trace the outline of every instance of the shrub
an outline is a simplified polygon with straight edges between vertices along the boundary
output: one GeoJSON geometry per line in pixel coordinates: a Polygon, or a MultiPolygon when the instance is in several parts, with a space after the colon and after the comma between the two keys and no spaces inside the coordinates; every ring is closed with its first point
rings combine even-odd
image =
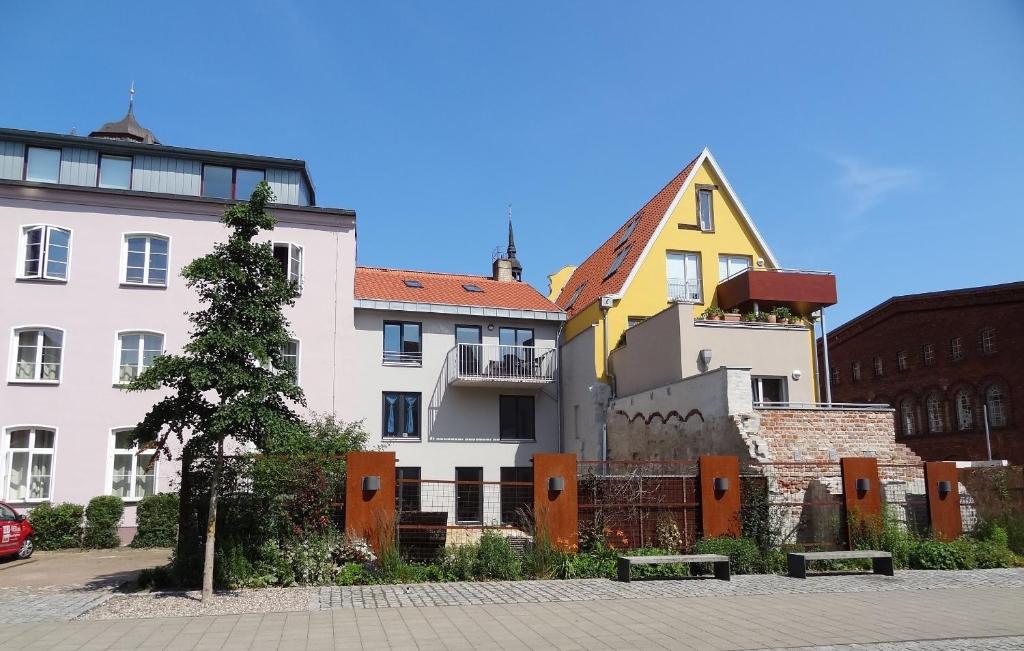
{"type": "Polygon", "coordinates": [[[957,556],[951,545],[933,540],[923,540],[916,543],[910,550],[909,559],[910,567],[917,569],[957,570],[957,556]]]}
{"type": "Polygon", "coordinates": [[[982,569],[988,569],[1014,566],[1014,561],[1013,554],[1005,545],[1001,545],[993,541],[978,541],[974,543],[976,567],[982,569]]]}
{"type": "Polygon", "coordinates": [[[891,552],[895,568],[905,568],[910,566],[910,553],[918,539],[915,535],[906,528],[905,524],[899,521],[890,509],[887,508],[881,517],[867,517],[862,520],[854,512],[848,519],[848,525],[854,549],[870,549],[891,552]]]}
{"type": "Polygon", "coordinates": [[[488,530],[483,532],[479,545],[475,575],[481,579],[488,580],[514,580],[522,578],[522,569],[521,562],[505,536],[497,532],[488,530]]]}
{"type": "Polygon", "coordinates": [[[366,566],[360,563],[346,563],[340,567],[335,580],[336,584],[341,586],[362,585],[372,584],[376,582],[375,577],[367,568],[366,566]]]}
{"type": "Polygon", "coordinates": [[[677,524],[670,516],[663,514],[658,517],[656,528],[656,537],[659,547],[677,551],[681,549],[683,545],[682,537],[677,524]]]}
{"type": "Polygon", "coordinates": [[[695,554],[714,554],[725,555],[730,558],[730,569],[732,574],[754,574],[762,572],[762,555],[755,541],[749,538],[718,537],[698,540],[695,546],[695,554]]]}
{"type": "Polygon", "coordinates": [[[446,549],[440,563],[445,580],[466,581],[474,580],[479,550],[479,546],[475,544],[466,544],[446,549]]]}
{"type": "Polygon", "coordinates": [[[562,554],[555,572],[555,576],[560,579],[607,578],[611,579],[616,577],[618,551],[606,548],[605,549],[586,552],[562,554]]]}
{"type": "Polygon", "coordinates": [[[337,575],[338,567],[334,562],[332,557],[335,549],[338,544],[338,534],[332,531],[323,534],[313,533],[308,533],[301,539],[295,539],[282,548],[281,552],[291,570],[294,582],[303,585],[321,585],[333,583],[337,575]]]}
{"type": "Polygon", "coordinates": [[[350,564],[352,563],[364,565],[375,561],[376,557],[372,549],[369,544],[365,539],[346,535],[337,545],[333,551],[333,560],[340,565],[350,564]]]}
{"type": "Polygon", "coordinates": [[[120,545],[118,531],[124,511],[124,503],[120,497],[111,495],[94,497],[89,503],[85,510],[86,522],[81,545],[86,548],[114,548],[120,545]]]}
{"type": "Polygon", "coordinates": [[[136,512],[137,526],[136,534],[130,545],[135,548],[166,547],[173,547],[176,543],[179,512],[179,499],[176,493],[164,493],[145,497],[138,503],[136,512]]]}
{"type": "Polygon", "coordinates": [[[34,530],[36,548],[45,551],[80,547],[82,542],[82,522],[85,508],[77,504],[65,503],[54,506],[48,503],[43,503],[33,508],[29,516],[29,520],[34,530]]]}

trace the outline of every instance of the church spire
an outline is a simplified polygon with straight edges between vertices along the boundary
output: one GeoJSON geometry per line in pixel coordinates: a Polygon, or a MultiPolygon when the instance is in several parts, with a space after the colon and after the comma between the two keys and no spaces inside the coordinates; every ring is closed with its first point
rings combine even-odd
{"type": "Polygon", "coordinates": [[[516,256],[517,251],[515,245],[512,218],[512,207],[509,203],[508,210],[508,244],[506,252],[506,256],[510,263],[513,280],[518,281],[522,281],[522,266],[516,256]]]}

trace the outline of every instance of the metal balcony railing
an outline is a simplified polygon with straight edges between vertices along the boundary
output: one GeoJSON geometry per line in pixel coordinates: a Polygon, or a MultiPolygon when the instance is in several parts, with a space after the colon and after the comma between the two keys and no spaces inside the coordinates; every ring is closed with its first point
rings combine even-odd
{"type": "Polygon", "coordinates": [[[668,300],[675,302],[687,302],[698,303],[702,302],[702,290],[700,281],[696,279],[668,278],[668,300]]]}
{"type": "Polygon", "coordinates": [[[422,351],[412,352],[384,351],[382,360],[384,364],[389,365],[422,366],[422,351]]]}
{"type": "Polygon", "coordinates": [[[557,366],[557,355],[554,347],[514,346],[483,344],[458,344],[448,353],[447,364],[448,382],[475,383],[509,383],[540,384],[553,382],[556,378],[557,366]]]}

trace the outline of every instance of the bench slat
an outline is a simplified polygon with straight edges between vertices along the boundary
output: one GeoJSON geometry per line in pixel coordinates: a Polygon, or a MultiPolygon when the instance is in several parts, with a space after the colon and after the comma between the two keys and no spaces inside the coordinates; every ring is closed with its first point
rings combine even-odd
{"type": "Polygon", "coordinates": [[[704,554],[696,555],[647,556],[619,556],[619,558],[627,561],[631,564],[639,564],[637,565],[652,564],[689,563],[704,563],[725,562],[729,562],[729,557],[724,555],[704,554]]]}
{"type": "Polygon", "coordinates": [[[856,550],[854,551],[837,551],[815,552],[791,552],[793,556],[801,557],[806,560],[831,560],[852,559],[875,558],[887,558],[891,557],[891,553],[883,551],[869,550],[856,550]]]}

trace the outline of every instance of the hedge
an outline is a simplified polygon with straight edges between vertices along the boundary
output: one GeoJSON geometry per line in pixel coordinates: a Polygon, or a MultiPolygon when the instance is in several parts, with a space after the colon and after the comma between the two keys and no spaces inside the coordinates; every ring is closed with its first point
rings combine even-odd
{"type": "Polygon", "coordinates": [[[29,521],[33,528],[35,549],[46,551],[80,547],[82,539],[82,522],[85,508],[80,504],[64,503],[54,506],[48,503],[42,503],[32,509],[29,516],[29,521]]]}
{"type": "Polygon", "coordinates": [[[120,545],[118,530],[124,511],[124,502],[119,496],[95,496],[89,503],[85,510],[86,522],[84,533],[82,539],[82,548],[114,548],[120,545]]]}
{"type": "Polygon", "coordinates": [[[179,512],[179,496],[175,493],[164,493],[145,497],[138,503],[136,512],[137,524],[137,532],[130,545],[135,548],[164,547],[174,547],[176,543],[179,512]]]}

